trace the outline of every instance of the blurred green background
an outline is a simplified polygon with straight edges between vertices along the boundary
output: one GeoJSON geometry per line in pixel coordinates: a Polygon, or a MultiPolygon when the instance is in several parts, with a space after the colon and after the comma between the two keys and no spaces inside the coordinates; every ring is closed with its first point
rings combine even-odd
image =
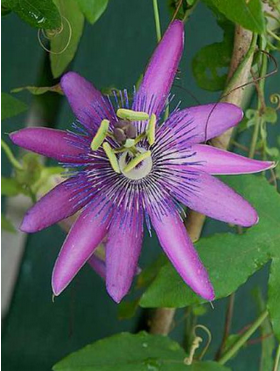
{"type": "MultiPolygon", "coordinates": [[[[118,306],[107,295],[104,283],[89,267],[85,266],[67,290],[53,303],[50,281],[53,264],[66,235],[57,225],[34,235],[29,235],[10,309],[3,322],[2,365],[4,371],[49,371],[53,364],[69,353],[80,348],[93,341],[123,331],[135,332],[146,327],[147,311],[138,310],[138,315],[133,320],[118,320],[118,306]]],[[[112,0],[102,18],[93,26],[86,24],[76,57],[70,68],[78,72],[94,83],[97,88],[112,86],[131,89],[142,72],[156,44],[156,39],[152,3],[148,0],[112,0]]],[[[38,43],[36,30],[31,28],[14,15],[10,14],[2,19],[2,91],[7,92],[16,87],[30,85],[41,86],[55,84],[50,79],[48,56],[38,43]]],[[[185,31],[185,50],[181,65],[181,80],[175,83],[188,89],[202,103],[217,101],[219,95],[201,90],[197,86],[192,76],[191,63],[193,56],[202,46],[221,40],[222,34],[209,10],[200,4],[187,24],[185,31]]],[[[58,128],[67,128],[74,119],[65,98],[54,94],[35,98],[25,91],[18,96],[34,109],[35,116],[43,103],[43,120],[50,126],[58,128]]],[[[251,292],[254,287],[259,285],[266,293],[267,267],[249,280],[237,293],[233,323],[233,331],[238,331],[256,318],[257,312],[251,292]]],[[[213,338],[206,359],[214,355],[221,340],[226,303],[225,299],[214,303],[214,310],[209,307],[207,314],[199,321],[210,328],[213,338]]],[[[260,353],[260,344],[247,346],[230,364],[233,370],[241,371],[256,370],[258,366],[260,353]]],[[[142,267],[147,266],[160,251],[156,237],[150,238],[146,236],[140,263],[142,267]]],[[[3,139],[10,141],[4,134],[25,126],[30,111],[2,123],[3,139]]],[[[182,106],[194,105],[195,101],[184,90],[175,87],[173,91],[182,102],[182,106]]],[[[203,234],[225,230],[227,226],[219,222],[207,221],[203,234]]],[[[160,2],[160,11],[163,30],[168,25],[169,19],[166,2],[160,2]]],[[[266,80],[268,95],[278,89],[279,76],[266,80]]],[[[181,321],[172,331],[171,336],[177,339],[182,339],[184,329],[181,321]]],[[[10,168],[3,155],[3,171],[5,175],[9,174],[10,168]]],[[[179,322],[185,312],[179,309],[175,319],[179,322]]],[[[38,126],[43,122],[41,116],[38,120],[38,126]]]]}

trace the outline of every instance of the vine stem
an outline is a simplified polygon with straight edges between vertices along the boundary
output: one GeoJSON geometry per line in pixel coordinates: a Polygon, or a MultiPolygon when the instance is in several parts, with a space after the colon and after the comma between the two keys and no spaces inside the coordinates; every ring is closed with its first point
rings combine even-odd
{"type": "Polygon", "coordinates": [[[151,322],[150,331],[148,331],[152,334],[161,335],[168,335],[172,327],[175,313],[176,309],[174,308],[157,308],[151,322]]]}
{"type": "Polygon", "coordinates": [[[161,39],[161,30],[160,21],[158,5],[157,0],[153,0],[154,15],[155,21],[156,31],[157,39],[158,43],[161,39]]]}
{"type": "Polygon", "coordinates": [[[199,0],[195,0],[195,1],[191,7],[191,8],[186,11],[184,15],[183,22],[185,23],[189,18],[195,9],[198,4],[199,0]]]}
{"type": "Polygon", "coordinates": [[[262,123],[262,118],[260,117],[258,117],[256,124],[255,123],[252,139],[249,154],[249,158],[254,158],[256,148],[259,135],[259,131],[262,123]]]}
{"type": "MultiPolygon", "coordinates": [[[[262,79],[258,85],[258,81],[256,84],[256,87],[258,95],[258,104],[259,116],[255,125],[251,143],[249,153],[249,158],[253,158],[255,154],[260,129],[262,124],[262,120],[263,120],[261,116],[262,115],[265,108],[264,93],[264,87],[265,79],[262,79]]],[[[267,56],[263,54],[262,59],[262,64],[260,73],[260,77],[264,77],[266,73],[267,69],[267,56]]]]}
{"type": "MultiPolygon", "coordinates": [[[[253,58],[253,52],[255,48],[254,43],[256,39],[256,35],[254,38],[252,32],[244,29],[240,25],[236,25],[235,31],[234,46],[228,76],[228,83],[225,92],[227,94],[223,101],[241,106],[245,95],[246,89],[236,89],[229,94],[228,92],[247,82],[249,77],[253,58]]],[[[150,331],[155,334],[155,328],[157,334],[167,335],[171,330],[175,313],[175,308],[158,308],[151,323],[150,331]]],[[[205,220],[205,216],[195,211],[190,211],[185,223],[187,230],[192,241],[194,242],[199,239],[203,226],[205,220]]],[[[212,140],[212,145],[226,150],[229,144],[232,132],[231,128],[222,135],[212,140]]]]}
{"type": "Polygon", "coordinates": [[[219,359],[224,349],[226,342],[227,339],[230,333],[231,326],[233,314],[234,305],[235,297],[235,293],[232,293],[229,298],[229,300],[226,315],[224,331],[222,340],[221,345],[216,355],[215,359],[219,359]]]}
{"type": "Polygon", "coordinates": [[[234,355],[247,341],[257,329],[267,317],[268,316],[268,312],[266,309],[253,323],[243,334],[233,345],[228,351],[226,351],[218,361],[219,364],[224,365],[228,360],[234,356],[234,355]]]}
{"type": "Polygon", "coordinates": [[[279,371],[280,359],[280,343],[277,349],[275,360],[274,364],[273,371],[279,371]]]}

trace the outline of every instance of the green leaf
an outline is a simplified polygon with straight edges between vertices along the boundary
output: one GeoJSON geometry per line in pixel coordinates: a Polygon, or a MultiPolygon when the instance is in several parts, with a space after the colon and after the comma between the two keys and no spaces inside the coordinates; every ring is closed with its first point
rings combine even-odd
{"type": "Polygon", "coordinates": [[[96,342],[70,355],[58,363],[53,368],[54,371],[132,371],[158,371],[156,370],[165,371],[229,371],[229,369],[214,362],[195,362],[190,366],[185,366],[184,361],[186,355],[180,345],[167,337],[155,335],[150,335],[144,332],[141,332],[137,334],[121,333],[96,342]]]}
{"type": "Polygon", "coordinates": [[[222,42],[210,44],[200,49],[193,59],[192,66],[194,76],[199,87],[206,90],[213,91],[218,91],[224,89],[227,77],[227,67],[229,66],[231,58],[233,41],[233,26],[227,22],[218,22],[220,26],[224,29],[224,38],[222,42]]]}
{"type": "Polygon", "coordinates": [[[26,90],[30,92],[31,94],[35,95],[39,95],[44,94],[48,92],[53,92],[64,95],[63,94],[63,92],[60,86],[60,84],[56,84],[56,85],[49,87],[42,87],[28,86],[15,88],[10,91],[13,93],[17,93],[26,90]]]}
{"type": "Polygon", "coordinates": [[[105,11],[107,7],[109,0],[76,0],[79,5],[80,9],[83,13],[87,20],[92,24],[94,24],[101,16],[105,11]]]}
{"type": "Polygon", "coordinates": [[[14,178],[10,178],[2,177],[1,180],[1,195],[7,196],[10,197],[15,196],[19,194],[24,194],[26,193],[21,184],[14,178]]]}
{"type": "Polygon", "coordinates": [[[138,274],[136,286],[137,289],[145,287],[151,283],[154,279],[158,273],[161,267],[168,261],[165,255],[164,254],[160,254],[158,258],[149,266],[143,269],[139,275],[138,274]]]}
{"type": "Polygon", "coordinates": [[[52,29],[59,28],[61,23],[61,18],[58,10],[52,0],[6,0],[1,2],[5,7],[15,12],[23,21],[27,22],[30,26],[43,29],[52,29]]]}
{"type": "Polygon", "coordinates": [[[27,108],[26,104],[19,100],[6,93],[1,93],[1,110],[2,108],[1,115],[1,120],[3,120],[17,115],[27,110],[27,108]]]}
{"type": "Polygon", "coordinates": [[[30,187],[38,181],[40,177],[42,169],[42,166],[40,162],[40,156],[36,154],[32,153],[28,153],[23,156],[22,160],[22,164],[23,170],[17,170],[16,173],[16,181],[19,183],[30,187]]]}
{"type": "Polygon", "coordinates": [[[197,83],[200,88],[211,91],[218,91],[223,89],[225,85],[227,76],[223,69],[229,65],[231,52],[232,47],[228,44],[223,42],[221,43],[215,43],[202,48],[195,56],[193,59],[192,64],[193,73],[197,83]]]}
{"type": "Polygon", "coordinates": [[[278,158],[280,153],[279,149],[275,147],[267,147],[266,145],[265,150],[265,152],[270,156],[273,158],[278,158]]]}
{"type": "Polygon", "coordinates": [[[118,306],[118,318],[122,320],[132,318],[135,314],[137,310],[139,302],[139,298],[136,299],[131,301],[122,301],[118,306]]]}
{"type": "MultiPolygon", "coordinates": [[[[216,293],[216,299],[228,296],[240,286],[246,282],[249,276],[262,267],[270,258],[279,254],[280,204],[280,197],[273,186],[272,186],[262,177],[250,175],[246,176],[239,176],[223,177],[221,178],[234,188],[252,204],[257,209],[260,219],[257,225],[249,229],[242,235],[227,233],[217,234],[210,237],[200,239],[196,245],[199,254],[208,271],[216,293]]],[[[143,295],[140,301],[141,307],[184,307],[189,305],[203,302],[183,281],[169,262],[161,268],[157,277],[143,295]]]]}
{"type": "Polygon", "coordinates": [[[63,30],[54,37],[51,40],[50,44],[51,52],[50,56],[52,73],[55,78],[59,77],[64,71],[68,65],[72,60],[77,50],[80,39],[83,31],[84,21],[84,16],[80,10],[78,5],[75,0],[55,0],[55,2],[59,8],[62,16],[63,26],[63,30]]]}
{"type": "Polygon", "coordinates": [[[16,233],[16,230],[12,224],[10,220],[8,220],[2,213],[1,215],[1,229],[5,230],[12,233],[16,233]]]}
{"type": "Polygon", "coordinates": [[[32,183],[32,191],[40,198],[52,189],[57,185],[63,180],[61,176],[62,173],[64,169],[61,167],[47,167],[42,169],[40,172],[40,176],[39,177],[33,185],[32,183]]]}
{"type": "Polygon", "coordinates": [[[193,305],[191,308],[192,312],[194,315],[195,316],[202,316],[206,314],[207,313],[207,309],[208,309],[206,305],[193,305]]]}
{"type": "Polygon", "coordinates": [[[265,121],[274,124],[277,122],[277,110],[272,107],[265,107],[265,111],[263,112],[262,117],[264,120],[265,121]]]}
{"type": "Polygon", "coordinates": [[[5,16],[11,13],[11,10],[8,8],[2,5],[1,6],[1,16],[5,16]]]}
{"type": "Polygon", "coordinates": [[[235,23],[239,24],[245,28],[257,33],[265,33],[265,20],[264,15],[262,9],[262,5],[261,0],[224,0],[202,0],[208,5],[213,6],[217,9],[223,14],[230,20],[235,23]]]}
{"type": "Polygon", "coordinates": [[[280,252],[277,257],[273,257],[270,270],[269,284],[268,295],[268,308],[273,329],[275,335],[280,343],[280,252]]]}

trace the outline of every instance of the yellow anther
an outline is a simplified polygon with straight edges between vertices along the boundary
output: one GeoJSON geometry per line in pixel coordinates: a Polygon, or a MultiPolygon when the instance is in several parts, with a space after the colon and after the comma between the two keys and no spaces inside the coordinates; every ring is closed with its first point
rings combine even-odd
{"type": "Polygon", "coordinates": [[[133,139],[126,139],[124,146],[125,148],[129,148],[135,145],[135,140],[133,139]]]}
{"type": "Polygon", "coordinates": [[[146,131],[147,139],[149,144],[152,145],[154,144],[155,140],[155,135],[156,119],[156,115],[154,114],[152,114],[149,121],[146,131]]]}
{"type": "Polygon", "coordinates": [[[103,148],[108,158],[111,165],[111,166],[116,173],[121,173],[119,166],[118,160],[112,148],[109,143],[105,142],[104,144],[103,142],[103,148]]]}
{"type": "Polygon", "coordinates": [[[151,156],[151,151],[146,151],[148,152],[141,153],[137,155],[127,164],[123,171],[126,172],[128,172],[135,168],[139,163],[151,156]]]}
{"type": "Polygon", "coordinates": [[[130,109],[118,109],[117,112],[117,116],[122,119],[132,121],[140,121],[147,120],[149,119],[149,115],[145,112],[129,110],[130,109]]]}
{"type": "Polygon", "coordinates": [[[99,129],[98,129],[96,134],[91,143],[91,149],[94,151],[96,151],[102,144],[107,135],[108,130],[110,122],[108,120],[104,119],[101,123],[99,129]]]}

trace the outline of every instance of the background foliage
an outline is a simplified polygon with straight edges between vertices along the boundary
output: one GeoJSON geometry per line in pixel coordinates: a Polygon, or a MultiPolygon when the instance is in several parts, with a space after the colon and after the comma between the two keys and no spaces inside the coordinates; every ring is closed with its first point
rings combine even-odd
{"type": "MultiPolygon", "coordinates": [[[[53,304],[51,300],[50,276],[53,263],[64,236],[58,226],[28,237],[27,246],[11,308],[4,325],[3,365],[8,371],[25,370],[49,370],[54,363],[71,352],[100,338],[105,338],[71,355],[56,365],[53,370],[122,370],[148,370],[199,370],[204,371],[237,369],[241,371],[251,369],[270,370],[275,354],[275,341],[271,330],[280,341],[280,309],[279,196],[264,176],[226,177],[226,181],[249,200],[258,210],[261,222],[255,227],[238,235],[233,227],[209,220],[204,229],[204,235],[196,245],[208,269],[219,299],[237,291],[232,333],[225,344],[224,353],[238,343],[246,326],[268,309],[271,321],[265,319],[257,325],[260,329],[252,346],[248,341],[227,367],[212,361],[202,362],[197,361],[187,367],[184,363],[192,339],[190,335],[196,322],[203,323],[211,330],[213,339],[204,359],[213,359],[221,341],[226,301],[222,299],[214,303],[215,310],[204,304],[187,288],[169,263],[160,256],[157,241],[146,236],[140,266],[147,267],[138,278],[130,297],[118,308],[106,295],[103,281],[86,267],[67,291],[53,304]],[[137,331],[147,329],[147,313],[137,305],[146,308],[166,306],[179,308],[171,336],[177,341],[137,331]],[[267,281],[268,285],[268,300],[266,305],[267,281]],[[122,331],[131,331],[107,337],[122,331]],[[119,321],[118,316],[126,319],[119,321]]],[[[3,132],[10,132],[23,126],[33,115],[39,123],[53,127],[66,128],[73,118],[61,95],[58,79],[65,70],[71,68],[93,81],[98,88],[108,91],[113,87],[128,88],[133,86],[143,71],[156,42],[151,1],[65,0],[4,0],[2,4],[3,24],[3,61],[4,73],[2,101],[3,132]]],[[[267,21],[259,0],[237,1],[204,0],[199,4],[194,0],[182,2],[178,17],[190,16],[186,26],[186,47],[178,78],[173,89],[184,106],[196,104],[188,91],[195,95],[201,103],[218,100],[219,94],[224,88],[232,50],[234,22],[259,35],[259,47],[274,50],[268,43],[267,21]]],[[[279,76],[261,83],[260,87],[265,94],[257,96],[251,103],[236,139],[242,144],[234,147],[236,152],[248,147],[259,156],[280,160],[276,105],[279,89],[279,76]],[[251,141],[257,126],[259,134],[255,143],[251,141]],[[269,101],[271,94],[276,98],[269,101]]],[[[21,194],[32,199],[45,192],[53,186],[52,177],[62,170],[49,161],[46,168],[38,156],[24,154],[13,147],[3,135],[4,140],[12,149],[3,148],[14,169],[5,160],[2,181],[3,196],[13,197],[21,194]]],[[[177,1],[159,2],[162,26],[166,27],[177,5],[177,1]]],[[[11,221],[2,214],[2,227],[11,232],[16,233],[11,221]]],[[[254,63],[266,64],[263,55],[257,54],[254,63]]],[[[279,2],[271,0],[270,5],[279,12],[279,2]]]]}

